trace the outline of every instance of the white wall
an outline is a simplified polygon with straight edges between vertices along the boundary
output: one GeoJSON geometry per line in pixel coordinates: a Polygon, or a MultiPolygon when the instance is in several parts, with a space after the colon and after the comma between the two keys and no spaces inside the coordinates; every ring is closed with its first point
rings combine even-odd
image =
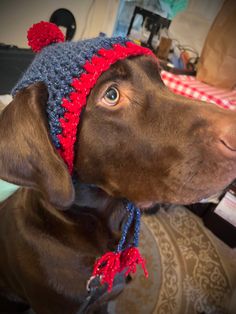
{"type": "Polygon", "coordinates": [[[170,27],[169,31],[170,37],[176,39],[183,45],[188,45],[193,48],[200,54],[204,44],[205,39],[207,35],[211,25],[215,17],[223,4],[224,0],[189,0],[188,6],[186,10],[178,14],[173,20],[170,27]]]}
{"type": "Polygon", "coordinates": [[[104,32],[109,35],[112,35],[113,28],[115,23],[119,0],[17,0],[0,0],[0,43],[16,45],[19,47],[27,47],[27,29],[33,24],[43,20],[48,21],[52,13],[59,8],[65,8],[71,11],[75,17],[77,25],[77,30],[73,40],[80,40],[83,32],[83,38],[89,38],[97,36],[100,32],[104,32]]]}
{"type": "MultiPolygon", "coordinates": [[[[76,19],[77,29],[75,36],[73,40],[80,40],[82,34],[84,38],[89,38],[97,36],[100,31],[112,35],[114,25],[119,4],[119,0],[0,0],[0,43],[12,44],[21,47],[27,47],[27,41],[26,36],[28,28],[33,24],[42,20],[48,20],[53,12],[59,8],[67,8],[73,13],[76,19]]],[[[176,16],[173,20],[170,27],[170,37],[178,40],[183,45],[188,45],[194,48],[200,53],[202,49],[205,39],[211,24],[219,10],[224,0],[189,0],[189,4],[187,9],[176,16]]]]}

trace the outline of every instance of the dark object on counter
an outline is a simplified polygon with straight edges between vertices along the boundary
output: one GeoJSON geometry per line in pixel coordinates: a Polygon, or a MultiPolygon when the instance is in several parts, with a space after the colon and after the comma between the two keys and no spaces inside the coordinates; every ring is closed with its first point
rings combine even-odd
{"type": "Polygon", "coordinates": [[[174,74],[181,75],[187,75],[194,76],[196,75],[196,71],[195,70],[187,69],[182,69],[174,67],[168,62],[164,60],[159,59],[160,64],[160,68],[163,70],[167,71],[174,74]]]}
{"type": "Polygon", "coordinates": [[[195,214],[202,218],[204,223],[206,227],[212,231],[215,235],[232,248],[236,248],[236,227],[235,223],[236,203],[236,180],[232,183],[226,188],[218,198],[220,202],[216,203],[208,202],[210,203],[198,203],[185,206],[195,214]]]}
{"type": "Polygon", "coordinates": [[[207,213],[203,218],[204,224],[218,237],[224,242],[232,248],[236,248],[236,227],[235,227],[229,222],[217,214],[213,210],[208,212],[207,213]]]}
{"type": "Polygon", "coordinates": [[[130,23],[127,34],[128,37],[130,35],[134,20],[135,20],[136,15],[140,15],[143,17],[143,21],[142,26],[146,19],[146,24],[150,33],[146,46],[151,49],[153,50],[155,48],[152,46],[152,42],[153,36],[157,34],[160,30],[161,29],[166,27],[168,29],[170,25],[171,21],[172,20],[170,20],[152,12],[136,6],[132,17],[130,23]]]}
{"type": "Polygon", "coordinates": [[[235,223],[236,203],[236,181],[234,181],[224,192],[220,198],[219,202],[216,206],[212,206],[210,210],[204,215],[203,220],[205,225],[216,235],[223,241],[231,247],[234,248],[236,247],[236,227],[235,223]]]}
{"type": "Polygon", "coordinates": [[[65,39],[68,41],[72,40],[76,31],[76,21],[74,16],[70,10],[64,8],[60,8],[54,12],[53,13],[50,18],[50,22],[55,24],[58,26],[62,26],[66,28],[66,32],[65,39]]]}
{"type": "Polygon", "coordinates": [[[0,46],[0,74],[1,72],[0,79],[0,94],[10,94],[11,90],[32,61],[35,54],[29,49],[21,49],[14,46],[2,44],[0,46]]]}
{"type": "Polygon", "coordinates": [[[209,203],[198,203],[194,204],[186,205],[186,206],[189,210],[195,214],[200,217],[203,217],[206,213],[210,211],[215,204],[209,203]]]}

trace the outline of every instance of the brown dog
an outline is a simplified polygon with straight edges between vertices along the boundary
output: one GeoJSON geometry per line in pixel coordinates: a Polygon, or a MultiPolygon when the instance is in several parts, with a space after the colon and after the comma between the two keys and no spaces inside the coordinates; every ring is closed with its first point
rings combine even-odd
{"type": "MultiPolygon", "coordinates": [[[[174,95],[162,83],[156,61],[150,56],[139,56],[116,62],[107,72],[103,73],[90,93],[80,126],[76,149],[75,168],[81,182],[88,185],[78,186],[76,192],[76,205],[74,205],[75,193],[71,178],[67,168],[53,146],[49,135],[45,110],[45,104],[47,100],[47,90],[43,83],[34,84],[20,91],[0,115],[0,175],[1,179],[23,186],[0,205],[0,309],[0,313],[12,313],[23,311],[29,306],[38,314],[78,313],[87,295],[85,287],[92,270],[94,260],[109,249],[113,249],[119,238],[124,215],[121,199],[126,198],[144,208],[158,202],[181,204],[196,202],[224,188],[235,178],[236,168],[236,113],[174,95]],[[114,106],[108,106],[104,98],[105,92],[114,86],[121,96],[114,106]]],[[[114,297],[121,291],[123,283],[121,279],[110,294],[103,291],[84,312],[106,312],[99,305],[114,297]]]]}

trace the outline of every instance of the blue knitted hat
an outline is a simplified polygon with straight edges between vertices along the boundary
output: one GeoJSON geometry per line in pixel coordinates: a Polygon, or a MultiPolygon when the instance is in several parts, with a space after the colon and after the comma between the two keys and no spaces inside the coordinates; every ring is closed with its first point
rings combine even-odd
{"type": "MultiPolygon", "coordinates": [[[[82,109],[86,104],[86,99],[102,73],[109,69],[110,66],[119,60],[124,59],[130,56],[145,55],[153,55],[153,53],[148,49],[135,44],[126,38],[106,38],[102,37],[76,42],[64,42],[63,35],[56,25],[46,22],[41,22],[34,25],[28,32],[28,38],[30,46],[35,52],[39,52],[28,69],[12,91],[14,97],[19,90],[37,82],[44,82],[47,87],[49,95],[47,103],[47,111],[49,128],[53,143],[68,167],[71,174],[73,170],[74,154],[74,144],[76,140],[77,130],[82,109]]],[[[116,274],[124,270],[126,275],[136,271],[136,264],[141,264],[147,277],[147,272],[145,266],[145,262],[138,250],[138,244],[140,221],[140,210],[130,203],[126,203],[126,208],[129,215],[126,223],[123,229],[121,239],[115,252],[109,252],[96,261],[92,278],[98,276],[101,278],[101,283],[107,283],[110,291],[116,274]],[[134,233],[132,246],[127,244],[127,233],[132,224],[134,224],[134,233]]]]}
{"type": "Polygon", "coordinates": [[[34,51],[39,52],[26,72],[14,88],[12,92],[13,96],[21,89],[37,82],[44,82],[47,86],[49,95],[47,106],[48,122],[52,140],[56,148],[68,166],[70,172],[73,172],[74,150],[74,146],[81,110],[86,104],[86,98],[95,84],[100,75],[108,69],[112,64],[121,59],[133,56],[146,54],[151,56],[152,52],[149,49],[136,45],[126,38],[117,37],[113,38],[102,37],[75,42],[63,42],[63,35],[54,23],[43,22],[34,25],[28,32],[28,37],[29,43],[34,51]],[[52,45],[44,47],[49,44],[52,45]]]}

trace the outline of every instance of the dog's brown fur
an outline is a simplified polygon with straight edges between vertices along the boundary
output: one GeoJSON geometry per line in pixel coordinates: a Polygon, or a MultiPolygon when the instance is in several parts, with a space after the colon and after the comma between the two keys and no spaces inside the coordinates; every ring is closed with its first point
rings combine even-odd
{"type": "MultiPolygon", "coordinates": [[[[30,86],[18,93],[12,102],[0,115],[0,178],[22,186],[19,190],[0,205],[0,292],[6,313],[13,313],[10,308],[24,308],[27,303],[39,314],[64,313],[76,313],[86,296],[85,285],[90,275],[95,258],[108,250],[113,249],[118,241],[124,216],[124,211],[120,199],[125,198],[141,206],[162,202],[185,204],[195,202],[224,188],[234,179],[236,170],[236,113],[174,95],[162,83],[156,62],[149,57],[143,56],[119,61],[100,77],[96,85],[90,93],[78,132],[76,147],[75,169],[78,174],[79,180],[88,185],[77,187],[75,204],[75,193],[71,178],[64,163],[59,156],[52,144],[48,130],[45,108],[47,97],[46,87],[41,83],[30,86]],[[116,86],[121,96],[118,105],[108,106],[102,101],[105,92],[110,85],[116,86]]],[[[100,301],[115,297],[120,291],[116,286],[112,294],[104,293],[100,301]]]]}

